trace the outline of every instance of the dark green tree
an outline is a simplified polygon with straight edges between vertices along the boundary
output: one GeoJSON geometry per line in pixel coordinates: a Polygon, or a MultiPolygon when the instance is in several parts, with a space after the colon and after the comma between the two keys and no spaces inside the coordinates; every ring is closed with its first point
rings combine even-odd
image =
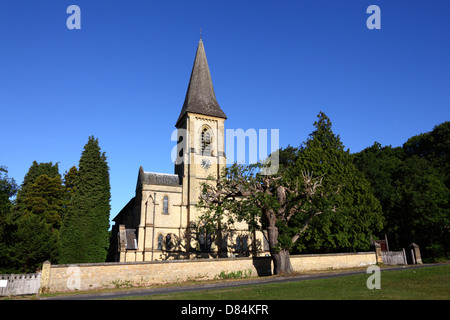
{"type": "Polygon", "coordinates": [[[105,154],[101,152],[98,141],[95,137],[90,137],[83,151],[79,163],[79,168],[77,173],[70,206],[63,220],[63,225],[61,231],[61,248],[60,263],[73,263],[104,262],[106,258],[109,242],[110,189],[109,172],[105,154]]]}
{"type": "Polygon", "coordinates": [[[395,211],[398,204],[397,190],[394,182],[397,175],[397,170],[402,164],[405,154],[401,147],[392,148],[391,146],[386,146],[382,147],[380,143],[376,142],[371,146],[353,155],[354,159],[354,163],[360,171],[362,171],[374,190],[374,194],[380,202],[382,206],[382,210],[386,221],[386,228],[382,231],[390,235],[393,230],[387,231],[391,224],[389,221],[391,213],[395,211]]]}
{"type": "MultiPolygon", "coordinates": [[[[8,177],[8,171],[6,167],[0,165],[0,221],[4,221],[11,210],[13,206],[13,202],[11,199],[17,192],[17,187],[16,183],[14,179],[8,177]]],[[[2,224],[0,224],[0,233],[1,231],[2,224]]]]}
{"type": "Polygon", "coordinates": [[[70,170],[65,172],[64,177],[63,185],[64,193],[64,201],[63,220],[68,213],[72,206],[72,200],[75,190],[75,186],[77,178],[78,172],[78,170],[76,166],[74,166],[69,169],[70,170]]]}
{"type": "Polygon", "coordinates": [[[290,170],[298,172],[305,170],[312,172],[317,176],[323,177],[323,191],[330,194],[335,193],[333,197],[327,198],[328,206],[332,206],[335,210],[330,210],[318,220],[314,220],[304,236],[300,238],[296,245],[297,249],[302,252],[326,252],[368,250],[371,244],[371,236],[377,234],[383,228],[383,217],[380,203],[374,195],[370,184],[359,170],[354,166],[349,150],[345,150],[339,136],[333,133],[331,120],[321,111],[315,124],[315,130],[298,150],[298,158],[290,170]],[[337,185],[339,192],[335,192],[337,185]]]}
{"type": "Polygon", "coordinates": [[[35,182],[28,186],[26,195],[23,199],[24,209],[23,215],[27,216],[32,215],[37,215],[47,224],[51,227],[53,231],[58,232],[61,226],[62,220],[62,214],[65,203],[65,197],[64,190],[61,179],[59,176],[52,178],[44,174],[38,177],[35,182]]]}
{"type": "Polygon", "coordinates": [[[11,255],[12,251],[11,246],[13,242],[11,237],[13,227],[9,221],[9,216],[13,206],[13,202],[10,198],[14,197],[17,191],[17,186],[14,179],[8,177],[8,172],[6,167],[0,165],[0,273],[9,273],[14,272],[14,263],[11,255]]]}
{"type": "Polygon", "coordinates": [[[397,169],[396,180],[393,182],[397,190],[397,205],[391,214],[388,232],[395,228],[395,232],[389,232],[396,235],[399,247],[406,247],[413,241],[421,247],[424,254],[434,258],[445,255],[448,248],[450,217],[449,201],[450,197],[450,193],[438,172],[426,159],[415,156],[407,158],[397,169]]]}
{"type": "Polygon", "coordinates": [[[17,229],[14,235],[14,245],[13,249],[17,265],[24,271],[31,272],[39,267],[44,261],[48,260],[54,263],[58,262],[58,247],[59,231],[62,221],[62,215],[64,208],[64,191],[61,179],[58,175],[53,178],[43,174],[36,178],[34,183],[28,184],[27,191],[23,199],[23,209],[22,216],[16,220],[17,229]]]}
{"type": "Polygon", "coordinates": [[[45,222],[42,218],[35,214],[31,214],[20,218],[17,222],[17,229],[14,235],[14,239],[13,256],[16,268],[19,272],[28,273],[36,272],[36,270],[44,261],[49,260],[53,262],[57,262],[57,245],[58,237],[57,233],[53,230],[51,225],[45,222]]]}
{"type": "Polygon", "coordinates": [[[70,202],[75,190],[75,186],[77,178],[78,170],[76,166],[74,166],[69,169],[69,171],[65,172],[64,177],[64,186],[66,194],[66,197],[68,200],[70,202]]]}
{"type": "Polygon", "coordinates": [[[437,258],[441,256],[448,256],[450,215],[449,202],[450,195],[448,186],[449,174],[449,146],[450,140],[449,121],[435,127],[431,132],[411,137],[402,147],[393,148],[389,146],[383,147],[378,143],[354,155],[354,163],[362,171],[373,187],[376,196],[382,205],[386,223],[383,232],[388,235],[390,248],[399,249],[407,247],[412,241],[420,246],[424,258],[437,258]]]}
{"type": "Polygon", "coordinates": [[[52,162],[46,163],[38,163],[34,160],[26,175],[25,176],[20,188],[17,193],[16,202],[13,211],[12,220],[14,221],[19,218],[23,216],[25,208],[24,200],[27,196],[28,191],[31,185],[36,182],[39,177],[44,174],[51,178],[59,177],[61,179],[59,172],[58,162],[54,166],[52,162]]]}
{"type": "Polygon", "coordinates": [[[407,156],[411,156],[415,155],[421,158],[424,158],[429,161],[432,166],[440,173],[447,188],[450,188],[450,122],[448,121],[434,127],[432,131],[424,133],[411,137],[408,141],[404,143],[403,148],[407,156]]]}
{"type": "Polygon", "coordinates": [[[7,249],[11,261],[10,270],[22,272],[34,272],[44,260],[48,260],[53,262],[57,262],[57,246],[58,234],[61,223],[61,217],[64,203],[63,198],[61,177],[58,171],[58,164],[46,163],[38,163],[34,161],[24,178],[24,180],[18,192],[14,208],[8,216],[6,222],[8,244],[7,249]],[[33,232],[33,230],[41,230],[41,233],[33,232]],[[32,257],[39,257],[35,259],[32,257]],[[44,259],[39,261],[40,258],[44,259]]]}

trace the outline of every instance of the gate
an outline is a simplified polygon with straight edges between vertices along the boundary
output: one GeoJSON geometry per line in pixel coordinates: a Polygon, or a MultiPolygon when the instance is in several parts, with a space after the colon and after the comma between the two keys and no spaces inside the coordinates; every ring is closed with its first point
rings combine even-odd
{"type": "Polygon", "coordinates": [[[382,251],[382,259],[384,264],[389,265],[406,265],[407,261],[404,249],[401,251],[382,251]]]}

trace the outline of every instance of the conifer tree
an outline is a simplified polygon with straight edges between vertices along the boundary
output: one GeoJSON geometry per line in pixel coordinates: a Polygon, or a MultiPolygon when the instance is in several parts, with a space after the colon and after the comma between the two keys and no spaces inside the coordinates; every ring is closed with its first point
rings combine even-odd
{"type": "Polygon", "coordinates": [[[34,272],[44,260],[49,260],[55,263],[57,260],[57,243],[63,207],[63,198],[61,177],[59,171],[58,164],[48,163],[39,163],[33,161],[18,192],[14,207],[6,220],[9,257],[9,270],[21,272],[34,272]]]}
{"type": "Polygon", "coordinates": [[[104,262],[106,258],[109,242],[110,189],[109,174],[109,169],[106,160],[105,153],[101,153],[98,140],[91,136],[84,148],[79,163],[79,167],[73,191],[72,201],[64,218],[61,233],[61,248],[60,263],[75,263],[104,262]]]}
{"type": "Polygon", "coordinates": [[[44,174],[38,177],[35,182],[29,186],[26,196],[23,200],[24,206],[24,216],[37,215],[55,231],[58,232],[62,221],[62,213],[64,205],[64,191],[61,179],[59,176],[52,178],[44,174]]]}
{"type": "Polygon", "coordinates": [[[25,214],[26,206],[24,200],[27,196],[29,189],[37,180],[41,175],[46,175],[50,178],[57,178],[61,179],[61,175],[59,174],[59,170],[58,163],[54,164],[52,162],[46,163],[37,163],[37,161],[33,161],[33,162],[24,178],[23,182],[20,188],[17,193],[15,204],[12,212],[13,214],[11,218],[14,222],[25,214]]]}
{"type": "Polygon", "coordinates": [[[378,233],[383,228],[383,217],[380,203],[374,195],[369,182],[365,179],[363,174],[354,166],[349,150],[345,150],[339,136],[333,133],[331,120],[321,111],[314,125],[316,128],[304,145],[298,151],[298,158],[292,170],[307,170],[313,172],[315,176],[323,177],[323,188],[325,192],[332,192],[337,185],[339,190],[334,197],[327,198],[328,205],[332,205],[335,209],[322,216],[320,220],[314,220],[313,225],[297,243],[297,248],[303,252],[322,252],[367,250],[370,246],[370,236],[378,233]]]}

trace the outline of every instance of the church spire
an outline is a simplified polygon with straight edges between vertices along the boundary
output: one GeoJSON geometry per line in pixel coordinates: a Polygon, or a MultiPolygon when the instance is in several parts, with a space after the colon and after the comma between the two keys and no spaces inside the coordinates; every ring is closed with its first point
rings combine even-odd
{"type": "Polygon", "coordinates": [[[176,124],[176,127],[185,114],[189,112],[222,118],[227,118],[225,114],[221,109],[216,99],[214,90],[208,65],[202,39],[200,38],[197,50],[185,99],[181,112],[176,124]]]}

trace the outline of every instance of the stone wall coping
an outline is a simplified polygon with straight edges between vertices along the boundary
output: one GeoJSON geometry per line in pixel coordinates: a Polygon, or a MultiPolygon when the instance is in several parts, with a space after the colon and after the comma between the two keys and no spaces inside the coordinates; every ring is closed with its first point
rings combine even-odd
{"type": "MultiPolygon", "coordinates": [[[[225,261],[248,260],[258,260],[271,259],[271,256],[260,256],[258,257],[239,257],[217,258],[213,258],[209,259],[205,258],[191,259],[180,259],[168,260],[148,261],[126,262],[116,262],[94,263],[79,263],[69,264],[51,265],[51,268],[65,268],[71,266],[85,267],[98,266],[112,266],[146,264],[188,263],[205,263],[219,261],[225,261]]],[[[308,254],[291,255],[291,258],[313,257],[336,256],[354,255],[375,254],[371,251],[366,252],[361,252],[339,253],[308,254]]]]}

